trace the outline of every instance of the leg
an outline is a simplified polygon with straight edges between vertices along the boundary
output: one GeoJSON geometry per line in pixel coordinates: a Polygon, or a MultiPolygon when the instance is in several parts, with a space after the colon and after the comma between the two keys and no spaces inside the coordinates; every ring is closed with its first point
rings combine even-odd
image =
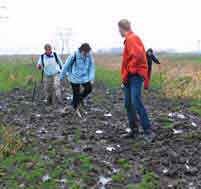
{"type": "Polygon", "coordinates": [[[145,133],[149,133],[151,128],[150,127],[150,122],[147,113],[141,100],[141,93],[143,81],[143,78],[139,76],[135,75],[130,77],[131,91],[131,102],[132,106],[136,108],[137,113],[139,114],[140,118],[141,126],[142,124],[145,133]]]}
{"type": "Polygon", "coordinates": [[[77,109],[80,103],[80,85],[79,84],[75,84],[71,83],[72,88],[73,92],[73,105],[74,109],[77,109]]]}
{"type": "Polygon", "coordinates": [[[92,86],[90,82],[86,83],[81,85],[84,87],[84,91],[80,94],[81,100],[82,100],[88,96],[92,91],[92,86]]]}
{"type": "Polygon", "coordinates": [[[53,87],[54,89],[53,85],[54,83],[53,79],[54,81],[53,77],[44,77],[45,89],[45,93],[47,101],[48,104],[52,104],[53,102],[53,87]]]}
{"type": "Polygon", "coordinates": [[[133,134],[134,132],[134,134],[139,132],[138,131],[137,119],[135,107],[131,105],[131,92],[129,83],[126,87],[125,85],[124,87],[123,91],[124,89],[125,101],[125,107],[127,111],[128,120],[129,122],[129,126],[133,134]]]}
{"type": "Polygon", "coordinates": [[[55,75],[57,76],[54,76],[54,85],[56,96],[57,101],[60,103],[62,102],[61,92],[61,88],[59,75],[55,75]]]}

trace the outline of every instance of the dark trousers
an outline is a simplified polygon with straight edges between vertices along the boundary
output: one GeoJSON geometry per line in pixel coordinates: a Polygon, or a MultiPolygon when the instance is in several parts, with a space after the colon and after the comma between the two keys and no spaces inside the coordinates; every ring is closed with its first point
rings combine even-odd
{"type": "Polygon", "coordinates": [[[141,76],[135,75],[130,75],[128,79],[128,84],[124,87],[125,101],[125,105],[127,112],[129,123],[131,127],[135,122],[137,120],[137,116],[136,114],[138,113],[140,117],[140,121],[145,133],[148,133],[150,130],[150,122],[145,108],[141,100],[141,93],[143,81],[143,79],[141,76]]]}
{"type": "Polygon", "coordinates": [[[92,91],[92,86],[90,82],[82,84],[77,84],[71,83],[72,88],[73,92],[73,102],[72,102],[74,109],[77,109],[81,101],[83,101],[83,99],[87,97],[92,91]],[[84,89],[81,93],[81,85],[84,89]]]}

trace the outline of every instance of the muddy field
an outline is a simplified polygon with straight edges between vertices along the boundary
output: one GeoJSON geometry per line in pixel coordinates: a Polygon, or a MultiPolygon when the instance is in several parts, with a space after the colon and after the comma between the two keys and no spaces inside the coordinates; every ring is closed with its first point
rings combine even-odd
{"type": "MultiPolygon", "coordinates": [[[[62,107],[57,106],[51,107],[46,106],[40,97],[35,103],[31,104],[31,93],[20,89],[15,89],[8,93],[2,93],[0,96],[0,123],[9,127],[13,127],[23,140],[24,147],[23,152],[30,156],[38,155],[45,166],[42,174],[32,180],[27,179],[24,174],[14,177],[16,169],[21,166],[17,161],[11,166],[4,167],[1,163],[0,168],[4,174],[0,174],[0,188],[12,188],[10,181],[15,180],[16,185],[20,188],[56,188],[77,189],[81,188],[92,189],[155,189],[165,189],[169,188],[182,189],[201,189],[201,118],[190,113],[187,106],[184,102],[176,102],[163,98],[163,95],[152,91],[144,96],[144,100],[157,136],[154,142],[150,144],[144,144],[144,140],[140,137],[132,140],[121,139],[121,135],[128,131],[126,116],[123,105],[123,95],[120,89],[109,90],[101,84],[96,84],[93,92],[93,96],[87,100],[87,106],[82,109],[83,119],[78,118],[71,110],[66,114],[61,113],[62,107]],[[51,174],[56,168],[62,168],[56,176],[51,174]],[[57,183],[54,186],[42,184],[47,182],[51,183],[53,180],[57,183]],[[75,156],[75,154],[81,154],[81,156],[75,156]],[[64,164],[69,160],[68,165],[64,164]]],[[[28,174],[37,164],[30,160],[20,162],[27,165],[26,170],[28,174]]],[[[67,91],[67,103],[69,108],[71,97],[71,91],[67,91]]]]}

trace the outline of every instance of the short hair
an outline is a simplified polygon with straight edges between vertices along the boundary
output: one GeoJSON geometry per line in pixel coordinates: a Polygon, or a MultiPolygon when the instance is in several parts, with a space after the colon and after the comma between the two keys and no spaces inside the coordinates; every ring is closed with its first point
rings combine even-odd
{"type": "Polygon", "coordinates": [[[151,48],[150,48],[146,51],[152,53],[153,53],[153,49],[151,48]]]}
{"type": "Polygon", "coordinates": [[[52,49],[52,46],[49,44],[45,44],[44,48],[45,50],[52,49]]]}
{"type": "Polygon", "coordinates": [[[80,46],[79,50],[80,52],[83,51],[87,53],[89,53],[91,50],[91,48],[89,44],[88,43],[84,43],[80,46]]]}
{"type": "Polygon", "coordinates": [[[118,22],[119,27],[120,27],[127,31],[130,30],[131,30],[131,25],[130,21],[127,20],[127,19],[123,19],[118,22]]]}

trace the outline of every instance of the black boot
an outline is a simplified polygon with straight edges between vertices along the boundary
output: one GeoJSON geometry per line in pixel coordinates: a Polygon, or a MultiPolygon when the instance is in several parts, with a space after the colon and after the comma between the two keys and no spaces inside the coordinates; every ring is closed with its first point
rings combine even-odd
{"type": "Polygon", "coordinates": [[[52,105],[53,103],[53,98],[52,97],[48,97],[47,102],[48,105],[52,105]]]}

